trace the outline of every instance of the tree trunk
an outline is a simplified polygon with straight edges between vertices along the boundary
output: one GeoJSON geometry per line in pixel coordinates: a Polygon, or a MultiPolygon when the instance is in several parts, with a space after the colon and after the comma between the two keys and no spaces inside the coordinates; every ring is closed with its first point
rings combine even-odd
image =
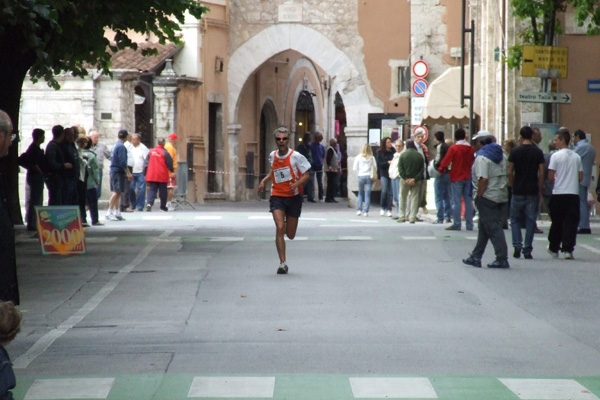
{"type": "Polygon", "coordinates": [[[23,224],[19,196],[19,168],[17,161],[19,151],[18,144],[22,135],[19,131],[19,113],[22,85],[26,75],[32,64],[33,57],[23,54],[17,43],[11,39],[11,35],[5,34],[0,41],[0,54],[4,55],[0,66],[0,109],[6,112],[11,118],[13,125],[13,133],[17,134],[17,138],[10,147],[8,156],[0,159],[0,173],[4,178],[10,217],[14,224],[23,224]]]}

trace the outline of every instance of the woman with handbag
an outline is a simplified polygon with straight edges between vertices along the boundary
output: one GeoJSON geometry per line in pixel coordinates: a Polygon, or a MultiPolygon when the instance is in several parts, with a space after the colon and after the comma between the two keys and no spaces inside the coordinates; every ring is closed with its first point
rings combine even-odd
{"type": "Polygon", "coordinates": [[[358,183],[357,216],[363,215],[368,218],[371,192],[374,180],[377,176],[377,167],[371,147],[368,143],[365,143],[362,148],[360,153],[354,160],[353,170],[357,177],[358,183]]]}

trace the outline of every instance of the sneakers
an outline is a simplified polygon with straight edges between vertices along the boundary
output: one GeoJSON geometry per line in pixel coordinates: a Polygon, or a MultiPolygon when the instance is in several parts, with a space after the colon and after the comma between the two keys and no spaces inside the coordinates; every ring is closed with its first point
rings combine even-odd
{"type": "Polygon", "coordinates": [[[380,212],[380,216],[384,216],[385,214],[385,210],[381,209],[380,212]]]}
{"type": "Polygon", "coordinates": [[[558,252],[554,252],[549,248],[548,247],[547,252],[553,257],[551,258],[557,259],[559,256],[558,252]]]}
{"type": "Polygon", "coordinates": [[[481,268],[481,260],[479,259],[474,258],[471,254],[468,258],[462,260],[463,263],[467,265],[470,265],[477,268],[481,268]]]}
{"type": "Polygon", "coordinates": [[[459,231],[461,230],[460,226],[451,225],[447,227],[446,226],[445,230],[450,231],[459,231]]]}
{"type": "Polygon", "coordinates": [[[281,262],[277,270],[277,274],[287,274],[288,272],[288,267],[285,262],[281,262]]]}
{"type": "Polygon", "coordinates": [[[146,207],[146,211],[149,212],[151,211],[152,207],[150,204],[147,204],[146,207]]]}
{"type": "Polygon", "coordinates": [[[359,209],[356,213],[357,216],[361,216],[362,215],[362,211],[360,210],[359,209]]]}
{"type": "Polygon", "coordinates": [[[524,252],[523,254],[525,259],[533,259],[531,252],[524,252]]]}
{"type": "Polygon", "coordinates": [[[169,208],[167,207],[160,207],[160,210],[163,212],[168,212],[169,210],[169,208]]]}
{"type": "Polygon", "coordinates": [[[573,253],[571,252],[565,252],[565,259],[568,260],[573,260],[574,258],[573,253]]]}
{"type": "Polygon", "coordinates": [[[385,215],[388,217],[392,217],[392,215],[391,211],[388,210],[385,215]]]}
{"type": "Polygon", "coordinates": [[[114,216],[115,220],[118,221],[125,221],[125,217],[124,219],[121,215],[116,215],[118,216],[114,216]]]}
{"type": "Polygon", "coordinates": [[[514,248],[513,257],[518,259],[519,257],[520,259],[521,253],[521,249],[517,247],[514,248]]]}
{"type": "Polygon", "coordinates": [[[509,264],[507,260],[496,260],[486,266],[489,268],[494,268],[507,269],[509,268],[509,264]]]}
{"type": "Polygon", "coordinates": [[[363,215],[364,217],[368,217],[368,212],[364,212],[363,215]]]}
{"type": "Polygon", "coordinates": [[[100,221],[98,221],[91,224],[94,226],[102,226],[105,224],[100,221]]]}
{"type": "Polygon", "coordinates": [[[398,223],[402,223],[406,222],[406,218],[404,217],[399,217],[397,220],[398,223]]]}

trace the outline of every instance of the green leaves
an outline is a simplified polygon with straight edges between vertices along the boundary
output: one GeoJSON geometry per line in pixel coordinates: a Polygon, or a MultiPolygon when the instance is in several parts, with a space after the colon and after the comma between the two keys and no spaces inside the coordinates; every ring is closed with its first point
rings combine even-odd
{"type": "Polygon", "coordinates": [[[58,87],[58,83],[54,80],[54,75],[63,71],[69,71],[79,77],[87,74],[86,67],[93,66],[109,74],[110,60],[110,53],[127,47],[136,47],[127,34],[131,31],[143,34],[152,33],[161,42],[179,42],[180,29],[179,24],[184,22],[186,12],[199,19],[206,10],[197,0],[113,0],[91,1],[67,0],[0,0],[0,49],[13,49],[11,42],[19,43],[18,51],[21,62],[15,64],[28,66],[32,79],[37,80],[43,78],[53,87],[58,87]],[[105,32],[108,27],[115,35],[109,39],[105,38],[105,32]]]}

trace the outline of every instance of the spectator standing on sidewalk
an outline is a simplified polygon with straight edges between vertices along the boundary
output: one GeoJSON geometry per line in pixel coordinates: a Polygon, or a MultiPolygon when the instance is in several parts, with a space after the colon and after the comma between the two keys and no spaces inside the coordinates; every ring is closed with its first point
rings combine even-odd
{"type": "MultiPolygon", "coordinates": [[[[87,161],[87,177],[86,204],[89,210],[89,212],[92,226],[100,226],[104,225],[99,219],[98,204],[97,187],[99,180],[99,174],[100,170],[97,159],[97,155],[91,150],[92,144],[92,140],[88,137],[83,149],[83,153],[87,161]]],[[[83,146],[83,141],[81,141],[81,142],[83,146]]]]}
{"type": "MultiPolygon", "coordinates": [[[[433,223],[442,224],[445,218],[446,222],[451,222],[452,209],[451,202],[451,195],[450,176],[448,172],[445,172],[434,178],[434,188],[437,213],[437,220],[433,223]]],[[[450,147],[445,143],[445,136],[443,131],[438,131],[434,133],[434,138],[436,153],[433,163],[434,168],[438,170],[442,161],[446,155],[450,147]]]]}
{"type": "Polygon", "coordinates": [[[90,137],[92,141],[92,145],[91,149],[97,156],[98,163],[99,167],[99,179],[97,187],[97,196],[99,200],[101,196],[102,183],[103,177],[104,159],[110,159],[111,152],[109,151],[107,147],[104,143],[99,141],[100,133],[94,128],[92,128],[89,133],[89,137],[90,137]]]}
{"type": "Polygon", "coordinates": [[[168,211],[167,204],[167,187],[170,177],[174,170],[173,161],[170,154],[165,148],[165,138],[159,138],[157,142],[157,146],[150,151],[146,161],[146,181],[149,187],[148,192],[148,196],[146,206],[146,211],[151,211],[153,205],[158,191],[160,202],[160,211],[168,211]]]}
{"type": "MultiPolygon", "coordinates": [[[[312,156],[311,167],[311,175],[312,173],[317,182],[318,192],[318,201],[322,201],[324,196],[323,183],[323,164],[325,156],[325,147],[321,143],[323,139],[323,134],[319,131],[315,132],[313,143],[312,141],[309,146],[311,151],[312,156]]],[[[316,201],[315,197],[313,193],[315,189],[312,189],[308,194],[309,201],[312,199],[316,201]]]]}
{"type": "Polygon", "coordinates": [[[375,159],[373,155],[371,147],[369,143],[365,143],[362,148],[360,154],[354,159],[353,170],[357,177],[358,181],[357,212],[358,216],[363,215],[367,218],[369,213],[371,192],[375,176],[372,172],[377,168],[375,159]]]}
{"type": "Polygon", "coordinates": [[[169,180],[167,186],[168,191],[167,194],[167,208],[172,211],[176,208],[172,205],[172,200],[174,196],[177,185],[178,158],[176,148],[178,137],[177,133],[171,133],[168,137],[168,141],[164,147],[169,153],[172,159],[173,165],[173,171],[171,172],[169,180]]]}
{"type": "Polygon", "coordinates": [[[419,197],[421,194],[421,187],[424,183],[424,160],[423,155],[418,152],[417,147],[420,145],[412,140],[407,140],[405,143],[406,150],[401,154],[398,163],[398,170],[400,178],[400,194],[398,214],[398,223],[404,223],[408,217],[409,223],[414,224],[417,219],[417,214],[419,206],[419,197]]]}
{"type": "Polygon", "coordinates": [[[132,177],[133,177],[130,186],[130,204],[132,208],[136,208],[138,211],[142,211],[145,204],[146,192],[146,182],[144,174],[144,168],[149,152],[148,148],[141,142],[141,135],[137,133],[132,135],[132,142],[133,146],[132,151],[133,158],[132,177]]]}
{"type": "Polygon", "coordinates": [[[337,141],[334,137],[329,140],[329,147],[327,148],[325,160],[325,167],[327,178],[327,187],[325,201],[327,203],[337,203],[338,201],[334,199],[338,189],[339,162],[339,158],[337,150],[337,141]]]}
{"type": "Polygon", "coordinates": [[[455,131],[455,144],[450,147],[446,155],[442,161],[438,170],[442,173],[449,171],[452,200],[452,225],[446,227],[446,230],[461,230],[461,201],[464,201],[465,215],[465,224],[467,230],[473,230],[473,214],[471,172],[474,159],[474,151],[472,147],[466,140],[466,133],[464,129],[460,128],[455,131]]]}
{"type": "Polygon", "coordinates": [[[26,223],[28,231],[35,231],[37,226],[35,206],[43,206],[44,170],[45,160],[44,151],[40,146],[45,140],[45,131],[41,129],[37,128],[32,131],[32,142],[26,151],[19,158],[19,165],[27,169],[26,181],[29,186],[29,197],[26,223]]]}
{"type": "MultiPolygon", "coordinates": [[[[301,143],[297,146],[296,151],[303,155],[309,162],[312,162],[312,153],[309,145],[311,141],[311,136],[310,132],[306,132],[303,136],[301,143]]],[[[304,193],[307,197],[307,201],[312,203],[316,203],[313,197],[314,187],[313,189],[314,179],[314,172],[310,171],[309,178],[303,189],[304,193]]]]}
{"type": "MultiPolygon", "coordinates": [[[[130,203],[130,191],[131,181],[125,183],[125,187],[123,188],[123,192],[120,201],[120,206],[121,212],[132,212],[135,205],[130,203]]],[[[127,174],[132,176],[133,163],[134,165],[133,150],[132,135],[128,133],[126,141],[123,143],[127,151],[127,167],[129,174],[127,174]]]]}
{"type": "Polygon", "coordinates": [[[553,258],[558,258],[560,250],[565,254],[565,259],[573,259],[573,252],[576,244],[577,228],[580,217],[579,198],[579,184],[583,179],[583,171],[581,159],[575,152],[569,149],[570,136],[569,129],[561,128],[556,134],[553,142],[557,150],[551,157],[548,168],[548,179],[554,183],[552,194],[549,204],[551,223],[550,231],[548,236],[549,244],[548,251],[553,258]]]}
{"type": "Polygon", "coordinates": [[[288,147],[289,137],[289,129],[281,127],[275,130],[273,134],[278,150],[271,152],[269,159],[272,171],[259,183],[258,193],[264,192],[267,181],[272,181],[270,202],[270,208],[276,227],[276,234],[275,241],[280,263],[276,274],[288,274],[286,252],[285,235],[292,241],[295,237],[298,223],[302,208],[302,187],[309,178],[309,171],[311,166],[304,156],[288,147]]]}
{"type": "Polygon", "coordinates": [[[491,241],[495,252],[495,260],[489,264],[487,268],[509,268],[507,244],[502,225],[505,217],[505,208],[507,207],[508,195],[507,161],[501,146],[495,143],[495,138],[489,131],[479,131],[474,138],[477,151],[477,155],[472,168],[472,183],[476,195],[475,202],[479,213],[477,242],[469,257],[463,260],[463,263],[477,267],[481,267],[481,260],[488,242],[491,241]]]}
{"type": "Polygon", "coordinates": [[[65,160],[60,144],[64,139],[64,128],[60,125],[56,125],[52,127],[53,138],[46,146],[46,164],[47,168],[45,180],[49,195],[48,205],[53,206],[65,205],[63,198],[63,188],[65,185],[65,177],[66,171],[72,169],[73,165],[65,160]]]}
{"type": "Polygon", "coordinates": [[[573,135],[574,146],[573,150],[580,156],[583,170],[583,178],[579,184],[579,201],[580,215],[577,234],[591,234],[590,221],[590,213],[588,201],[588,197],[589,187],[592,183],[592,177],[594,164],[596,156],[596,152],[594,148],[587,139],[586,133],[581,130],[576,130],[573,135]]]}
{"type": "Polygon", "coordinates": [[[110,180],[111,192],[112,192],[106,216],[106,220],[117,221],[122,221],[125,219],[121,216],[120,199],[125,186],[132,178],[127,166],[127,150],[124,144],[127,137],[127,130],[120,130],[118,133],[118,139],[111,153],[110,180]]]}
{"type": "MultiPolygon", "coordinates": [[[[392,186],[392,202],[396,209],[396,212],[398,212],[399,206],[400,176],[399,177],[398,164],[399,158],[401,154],[404,150],[404,143],[401,139],[397,139],[395,143],[394,142],[395,151],[394,155],[392,159],[388,173],[391,180],[392,186]]],[[[398,216],[393,219],[398,219],[398,216]]]]}
{"type": "Polygon", "coordinates": [[[536,219],[538,214],[544,180],[544,154],[532,141],[533,131],[531,127],[525,126],[520,129],[521,144],[512,150],[508,158],[508,176],[509,184],[512,189],[512,197],[510,205],[510,214],[512,237],[514,251],[512,256],[519,259],[522,251],[525,259],[532,259],[533,241],[536,219]],[[523,244],[521,228],[525,228],[525,239],[523,244]]]}
{"type": "MultiPolygon", "coordinates": [[[[14,226],[10,216],[7,201],[6,177],[0,172],[0,256],[2,260],[0,263],[0,301],[12,301],[15,305],[19,305],[20,299],[18,285],[16,263],[15,238],[14,226]]],[[[6,112],[0,110],[0,159],[7,156],[10,147],[14,139],[12,120],[6,112]]]]}
{"type": "Polygon", "coordinates": [[[391,210],[393,197],[392,194],[392,187],[389,175],[389,167],[393,158],[395,151],[392,144],[392,139],[389,137],[385,137],[381,139],[380,146],[377,152],[376,157],[379,178],[381,186],[380,211],[380,216],[386,216],[391,217],[392,215],[391,210]]]}

